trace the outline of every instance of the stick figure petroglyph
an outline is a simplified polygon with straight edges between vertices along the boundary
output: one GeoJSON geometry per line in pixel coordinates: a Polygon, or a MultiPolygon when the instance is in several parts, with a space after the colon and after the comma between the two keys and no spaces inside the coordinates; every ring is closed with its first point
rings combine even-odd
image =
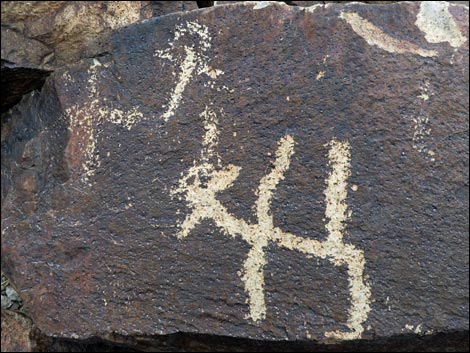
{"type": "Polygon", "coordinates": [[[191,210],[181,225],[177,238],[184,239],[203,219],[211,220],[223,233],[233,237],[242,237],[251,247],[244,263],[241,277],[248,295],[249,318],[258,324],[266,317],[266,308],[264,290],[264,268],[266,264],[265,249],[270,244],[329,260],[335,266],[347,266],[351,301],[348,320],[346,324],[350,331],[346,332],[337,331],[324,333],[326,337],[340,339],[359,339],[364,329],[362,324],[367,318],[370,307],[370,288],[363,280],[363,275],[365,263],[364,254],[353,245],[343,243],[343,233],[347,216],[347,205],[345,201],[347,194],[347,178],[350,173],[350,148],[348,142],[341,142],[334,139],[330,142],[328,155],[331,172],[327,179],[325,193],[328,238],[322,241],[300,237],[274,226],[273,217],[270,211],[272,196],[277,186],[285,177],[285,172],[289,169],[291,157],[294,153],[294,138],[288,133],[279,140],[272,170],[261,179],[257,191],[256,211],[258,223],[251,224],[230,214],[226,207],[216,198],[217,193],[229,188],[238,177],[241,167],[230,164],[225,167],[221,165],[219,156],[215,155],[218,137],[217,117],[215,113],[207,108],[201,115],[204,119],[205,135],[203,139],[203,149],[200,157],[180,180],[178,188],[172,194],[182,194],[191,210]],[[215,165],[210,161],[214,159],[218,161],[215,165]]]}
{"type": "Polygon", "coordinates": [[[175,44],[182,36],[187,35],[199,37],[198,43],[199,45],[199,50],[196,49],[194,44],[184,46],[184,59],[178,65],[181,69],[176,81],[176,85],[172,91],[168,103],[164,106],[165,110],[161,118],[166,121],[173,116],[183,97],[182,95],[186,87],[195,74],[198,75],[205,74],[214,79],[223,72],[219,70],[213,69],[207,64],[208,60],[207,52],[211,45],[209,32],[207,27],[196,22],[188,22],[176,27],[173,41],[169,41],[169,47],[164,50],[157,50],[154,55],[161,58],[169,60],[171,62],[178,62],[172,53],[173,48],[175,44]]]}
{"type": "MultiPolygon", "coordinates": [[[[244,263],[240,276],[248,296],[249,312],[248,319],[259,325],[266,316],[266,307],[264,291],[264,267],[267,263],[265,252],[267,246],[273,244],[278,247],[287,249],[329,260],[335,266],[347,266],[351,304],[348,311],[347,332],[337,331],[324,333],[326,337],[334,339],[353,339],[360,338],[364,330],[363,325],[370,310],[370,287],[364,282],[363,275],[365,263],[364,254],[353,245],[343,243],[343,234],[347,217],[347,179],[350,173],[350,148],[348,143],[333,140],[328,144],[329,150],[328,156],[331,172],[327,179],[325,193],[328,238],[322,241],[300,237],[275,227],[271,210],[271,201],[278,184],[284,179],[294,152],[294,136],[287,134],[279,140],[272,169],[260,181],[257,191],[256,211],[257,223],[250,224],[243,219],[234,217],[216,197],[217,193],[230,188],[238,177],[241,167],[230,164],[224,166],[216,150],[219,134],[217,113],[211,107],[207,107],[200,115],[203,121],[205,133],[203,137],[201,154],[181,177],[176,188],[170,192],[174,198],[177,194],[188,206],[190,211],[179,226],[178,239],[184,239],[204,220],[210,220],[225,234],[232,237],[240,237],[251,246],[244,263]]],[[[165,122],[174,115],[182,100],[182,95],[186,87],[195,75],[206,74],[210,79],[207,87],[214,88],[214,81],[223,71],[208,66],[209,58],[206,51],[211,47],[211,38],[207,27],[196,22],[191,22],[176,28],[174,39],[166,50],[158,50],[155,56],[175,62],[181,68],[174,88],[161,116],[165,122]],[[175,42],[185,34],[197,35],[200,39],[198,51],[194,45],[184,46],[184,58],[177,60],[172,53],[175,42]]]]}

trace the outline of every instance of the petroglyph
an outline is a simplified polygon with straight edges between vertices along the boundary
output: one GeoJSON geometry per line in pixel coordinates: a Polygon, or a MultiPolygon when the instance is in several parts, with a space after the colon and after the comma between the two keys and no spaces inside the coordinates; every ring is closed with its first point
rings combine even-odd
{"type": "MultiPolygon", "coordinates": [[[[102,64],[96,57],[88,70],[88,83],[87,87],[88,95],[87,99],[81,104],[75,104],[64,109],[69,120],[69,128],[71,135],[66,151],[68,156],[69,161],[75,160],[79,155],[79,167],[82,171],[81,176],[81,180],[86,183],[90,184],[90,179],[94,174],[96,168],[100,166],[100,156],[96,151],[97,139],[102,130],[101,126],[103,122],[108,122],[122,126],[129,130],[136,124],[145,118],[143,113],[135,106],[127,110],[122,110],[118,108],[112,108],[105,105],[107,99],[102,97],[97,87],[101,70],[106,70],[109,64],[102,64]]],[[[67,82],[72,80],[69,74],[66,71],[62,76],[63,80],[67,82]]]]}
{"type": "Polygon", "coordinates": [[[343,236],[348,213],[346,201],[347,193],[347,179],[350,174],[350,148],[348,143],[333,140],[328,144],[329,150],[328,156],[331,172],[326,181],[327,186],[325,192],[328,237],[325,241],[321,241],[300,237],[282,230],[274,226],[273,217],[270,210],[272,197],[278,185],[285,177],[285,172],[289,169],[291,157],[294,153],[294,138],[288,134],[279,139],[272,170],[261,179],[257,191],[257,200],[255,204],[258,223],[251,224],[230,214],[227,209],[216,197],[217,193],[230,188],[239,175],[241,167],[230,164],[226,166],[222,165],[216,151],[218,131],[216,114],[207,108],[201,115],[204,119],[205,134],[202,139],[203,147],[200,159],[194,161],[193,165],[182,177],[177,188],[172,191],[173,195],[180,195],[188,204],[191,210],[180,226],[180,230],[177,235],[179,239],[184,239],[203,219],[210,219],[225,234],[232,237],[240,237],[250,245],[250,249],[239,274],[248,296],[249,314],[247,318],[259,325],[266,316],[266,307],[264,289],[264,268],[266,264],[265,249],[270,243],[280,247],[329,260],[335,266],[347,266],[351,301],[348,320],[346,324],[350,332],[337,331],[324,333],[327,338],[347,340],[360,338],[364,329],[363,325],[370,310],[370,286],[363,280],[365,262],[364,254],[353,245],[343,243],[343,236]],[[211,161],[216,160],[215,166],[211,161]]]}
{"type": "Polygon", "coordinates": [[[398,54],[409,53],[419,55],[425,57],[432,57],[438,55],[438,52],[434,50],[429,50],[421,48],[413,43],[395,38],[387,34],[382,30],[367,20],[356,14],[358,13],[341,11],[340,18],[345,20],[359,36],[361,36],[369,45],[373,45],[390,53],[400,53],[398,54]]]}
{"type": "MultiPolygon", "coordinates": [[[[300,237],[274,226],[271,204],[273,194],[289,169],[295,143],[293,135],[286,134],[278,142],[272,169],[260,180],[255,204],[257,223],[249,223],[232,215],[216,197],[217,193],[230,188],[239,175],[241,167],[232,164],[224,165],[216,151],[219,134],[217,114],[211,106],[206,106],[201,115],[205,132],[202,138],[202,151],[187,172],[182,174],[177,187],[171,191],[172,196],[185,201],[191,210],[179,226],[178,239],[184,239],[204,219],[211,220],[227,236],[240,237],[249,244],[250,248],[239,275],[246,291],[249,310],[247,318],[259,325],[266,316],[266,308],[264,288],[264,267],[267,262],[265,251],[269,244],[306,254],[307,258],[313,256],[329,260],[333,266],[347,266],[351,304],[348,310],[347,331],[326,332],[325,337],[335,339],[356,339],[361,337],[370,308],[370,287],[364,280],[364,253],[351,244],[344,243],[345,223],[349,215],[346,202],[347,192],[347,179],[350,174],[350,148],[348,142],[333,139],[328,145],[328,158],[331,171],[326,181],[325,197],[328,238],[322,241],[300,237]]],[[[101,70],[107,69],[95,58],[89,70],[88,95],[89,100],[83,107],[74,106],[67,109],[72,132],[78,136],[71,139],[68,148],[71,155],[77,147],[85,157],[82,165],[84,181],[88,181],[100,163],[99,156],[96,152],[96,140],[99,135],[101,122],[107,121],[130,129],[145,117],[135,106],[127,111],[103,107],[97,84],[101,70]]],[[[172,90],[159,118],[166,122],[173,117],[182,101],[185,89],[196,76],[204,74],[208,77],[205,87],[214,88],[214,80],[224,72],[209,66],[208,50],[211,46],[211,38],[207,27],[194,22],[188,22],[177,27],[174,36],[167,49],[156,51],[155,56],[169,61],[180,68],[175,86],[172,90]],[[184,35],[197,36],[199,40],[188,46],[181,46],[183,57],[177,58],[175,45],[184,35]]]]}
{"type": "Polygon", "coordinates": [[[419,107],[419,113],[412,117],[411,116],[413,132],[412,142],[413,140],[413,148],[423,155],[425,159],[429,159],[431,162],[435,161],[435,152],[428,147],[428,142],[431,131],[431,120],[426,111],[427,102],[433,94],[431,90],[429,82],[425,82],[421,88],[421,92],[414,101],[414,105],[419,107]]]}
{"type": "MultiPolygon", "coordinates": [[[[334,266],[347,265],[348,269],[351,303],[347,325],[350,331],[346,332],[338,331],[325,333],[326,337],[338,339],[353,339],[361,337],[364,322],[370,310],[370,287],[363,282],[364,254],[352,245],[343,243],[344,223],[347,218],[347,206],[345,202],[347,194],[347,178],[349,174],[349,143],[333,140],[330,144],[329,160],[332,171],[327,180],[327,187],[325,193],[327,208],[326,215],[330,220],[326,227],[329,235],[324,242],[300,237],[283,231],[274,225],[273,218],[270,211],[272,196],[278,185],[285,177],[285,172],[289,169],[291,157],[294,153],[294,138],[287,134],[279,140],[272,170],[260,180],[257,192],[258,198],[255,205],[258,222],[251,224],[230,214],[226,208],[216,197],[218,192],[228,189],[238,177],[241,167],[230,164],[225,167],[216,151],[219,135],[217,115],[212,107],[206,106],[201,115],[205,132],[202,138],[202,149],[199,158],[195,159],[192,166],[181,177],[176,188],[171,191],[172,196],[185,201],[189,206],[191,211],[179,226],[178,239],[184,239],[204,219],[212,220],[223,233],[232,237],[240,237],[251,246],[239,275],[248,294],[249,314],[247,318],[259,325],[266,316],[266,307],[264,289],[264,266],[266,265],[265,248],[271,243],[284,248],[330,260],[334,266]]],[[[173,116],[182,100],[185,88],[196,75],[206,74],[209,78],[208,87],[213,87],[215,78],[223,72],[208,65],[207,51],[211,46],[211,39],[207,26],[189,22],[176,28],[174,37],[167,49],[156,51],[155,56],[168,60],[180,68],[176,84],[170,95],[161,118],[166,121],[173,116]],[[174,54],[175,44],[186,33],[200,38],[199,42],[189,46],[183,46],[184,58],[176,58],[174,54]]]]}
{"type": "MultiPolygon", "coordinates": [[[[86,101],[80,105],[76,104],[68,107],[65,110],[69,120],[69,128],[71,136],[67,149],[69,163],[81,169],[81,181],[90,184],[90,178],[95,174],[95,169],[101,165],[100,157],[96,150],[97,139],[102,130],[101,125],[104,121],[122,126],[130,130],[133,126],[149,116],[145,117],[141,111],[135,106],[127,110],[106,106],[106,98],[101,97],[97,87],[102,70],[106,70],[109,64],[103,65],[98,59],[94,59],[88,70],[88,82],[87,86],[88,96],[86,101]]],[[[166,111],[160,116],[166,122],[174,113],[181,101],[184,89],[194,75],[206,74],[209,78],[209,86],[214,87],[213,79],[224,73],[220,70],[211,68],[208,64],[209,59],[206,53],[211,46],[209,33],[207,27],[200,25],[196,22],[189,22],[176,28],[174,39],[166,50],[158,51],[155,55],[168,59],[181,67],[181,72],[178,78],[177,83],[166,106],[166,111]],[[198,49],[197,53],[194,45],[184,47],[185,58],[180,62],[173,58],[172,51],[176,42],[185,34],[199,36],[198,49]]],[[[66,85],[73,80],[66,71],[62,76],[66,85]]]]}
{"type": "MultiPolygon", "coordinates": [[[[166,121],[175,114],[175,111],[178,107],[183,97],[183,93],[190,80],[196,75],[207,74],[211,79],[215,79],[220,75],[224,73],[220,70],[211,68],[208,64],[210,59],[207,52],[211,47],[211,37],[207,27],[196,22],[189,22],[175,27],[175,34],[173,40],[169,42],[169,47],[164,50],[157,50],[154,55],[163,59],[167,59],[176,66],[182,68],[176,81],[177,82],[170,96],[168,103],[163,106],[165,110],[161,117],[166,121]],[[193,37],[200,37],[197,42],[189,46],[186,45],[183,47],[185,55],[183,60],[178,60],[173,53],[175,45],[184,35],[188,35],[194,43],[193,37]],[[199,50],[195,50],[197,45],[199,50]]],[[[210,87],[213,88],[213,83],[209,82],[210,87]]]]}
{"type": "MultiPolygon", "coordinates": [[[[99,77],[110,64],[102,64],[96,57],[88,70],[88,82],[87,86],[88,98],[84,103],[70,106],[65,109],[70,123],[71,138],[67,148],[69,161],[76,160],[77,156],[81,156],[79,162],[70,162],[79,166],[82,171],[81,178],[83,182],[90,184],[90,179],[94,174],[96,168],[100,166],[100,156],[96,151],[97,139],[102,130],[101,125],[104,121],[123,126],[129,130],[142,120],[151,118],[151,116],[146,116],[135,106],[126,110],[106,106],[107,99],[101,96],[98,88],[99,77]]],[[[171,94],[167,104],[163,106],[164,112],[159,117],[165,121],[172,117],[181,102],[183,93],[190,80],[197,75],[206,74],[209,80],[204,85],[214,89],[215,84],[213,80],[224,72],[213,68],[208,65],[210,60],[207,52],[211,45],[211,38],[207,27],[196,22],[188,22],[176,27],[174,37],[166,50],[157,50],[154,56],[168,60],[181,68],[176,84],[171,94]],[[190,46],[184,46],[184,56],[183,60],[178,60],[173,53],[176,42],[186,34],[194,43],[190,46]],[[199,37],[199,41],[194,42],[194,36],[199,37]]],[[[62,76],[66,86],[72,79],[66,71],[62,76]]],[[[229,91],[226,86],[216,89],[229,91]]]]}

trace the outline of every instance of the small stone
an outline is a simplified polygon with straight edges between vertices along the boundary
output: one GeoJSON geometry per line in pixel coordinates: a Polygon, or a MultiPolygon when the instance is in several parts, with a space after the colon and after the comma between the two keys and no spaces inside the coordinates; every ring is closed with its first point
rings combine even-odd
{"type": "Polygon", "coordinates": [[[12,303],[11,299],[5,295],[1,295],[1,308],[4,309],[9,309],[11,307],[12,303]]]}
{"type": "Polygon", "coordinates": [[[7,287],[6,290],[6,294],[12,301],[16,301],[17,302],[21,301],[21,299],[16,291],[11,287],[7,287]]]}

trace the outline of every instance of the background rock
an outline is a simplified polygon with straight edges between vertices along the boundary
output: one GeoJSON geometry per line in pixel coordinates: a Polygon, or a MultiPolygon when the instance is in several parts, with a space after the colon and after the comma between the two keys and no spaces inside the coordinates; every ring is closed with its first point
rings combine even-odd
{"type": "Polygon", "coordinates": [[[31,337],[32,325],[31,320],[21,313],[2,309],[1,314],[1,352],[31,352],[35,348],[35,344],[31,337]]]}
{"type": "MultiPolygon", "coordinates": [[[[20,101],[22,95],[41,87],[50,71],[59,66],[72,63],[82,58],[96,56],[106,52],[107,36],[115,29],[141,20],[176,12],[197,9],[196,1],[88,1],[84,2],[48,1],[3,1],[1,7],[2,15],[1,44],[1,72],[2,76],[1,89],[2,98],[1,111],[4,112],[20,101]]],[[[290,1],[288,4],[302,7],[325,3],[335,3],[330,1],[290,1]]],[[[395,1],[363,1],[366,3],[387,4],[395,1]]],[[[217,1],[218,5],[236,3],[236,1],[217,1]]],[[[469,1],[453,1],[453,3],[460,3],[468,5],[469,1]]]]}
{"type": "Polygon", "coordinates": [[[70,64],[83,57],[99,54],[106,44],[106,36],[113,30],[148,18],[185,10],[191,10],[197,8],[194,1],[125,1],[121,2],[109,1],[88,1],[84,2],[50,1],[29,2],[25,1],[3,1],[2,6],[2,60],[6,60],[22,67],[35,67],[43,69],[48,69],[65,64],[70,64]]]}
{"type": "Polygon", "coordinates": [[[216,197],[230,215],[252,226],[260,223],[260,212],[253,207],[260,196],[262,179],[276,170],[276,150],[292,141],[293,154],[269,204],[275,227],[310,241],[324,242],[332,231],[343,233],[344,243],[353,245],[366,259],[360,281],[370,289],[370,300],[358,325],[365,331],[355,338],[387,340],[394,336],[449,335],[468,331],[468,109],[468,10],[458,6],[449,7],[450,31],[438,40],[415,25],[421,4],[404,3],[384,7],[358,5],[318,7],[313,11],[281,5],[236,5],[154,19],[112,32],[106,54],[56,69],[39,93],[32,92],[2,118],[2,262],[28,305],[33,319],[45,336],[86,340],[93,336],[122,342],[137,337],[187,332],[263,340],[330,341],[325,332],[347,332],[351,276],[346,265],[336,266],[327,259],[287,249],[274,240],[263,250],[266,262],[262,271],[264,280],[265,318],[253,320],[245,261],[252,245],[211,219],[203,219],[181,238],[185,220],[197,206],[188,197],[195,175],[182,183],[180,178],[199,165],[200,181],[210,191],[208,179],[231,164],[241,168],[231,187],[221,190],[216,197]],[[333,216],[324,202],[335,164],[349,170],[347,198],[330,202],[341,210],[333,216]],[[343,164],[327,159],[335,140],[349,146],[350,157],[343,164]],[[109,337],[115,331],[123,337],[109,337]]]}
{"type": "Polygon", "coordinates": [[[71,2],[63,1],[2,1],[1,6],[2,18],[1,41],[1,70],[2,80],[1,85],[2,103],[1,108],[3,112],[19,102],[23,94],[41,87],[46,76],[55,68],[62,65],[74,63],[81,58],[99,55],[106,51],[107,37],[113,30],[142,20],[175,12],[191,10],[197,8],[196,1],[75,1],[71,2]]]}

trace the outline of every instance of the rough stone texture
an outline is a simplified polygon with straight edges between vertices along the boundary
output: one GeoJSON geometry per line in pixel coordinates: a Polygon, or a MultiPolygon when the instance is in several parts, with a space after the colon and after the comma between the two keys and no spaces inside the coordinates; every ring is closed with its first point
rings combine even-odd
{"type": "Polygon", "coordinates": [[[73,63],[81,58],[94,56],[106,51],[107,37],[113,30],[149,18],[166,14],[198,8],[195,1],[70,1],[1,1],[2,22],[1,35],[2,113],[20,101],[22,95],[42,86],[44,79],[48,72],[61,65],[73,63]]]}
{"type": "Polygon", "coordinates": [[[1,276],[1,310],[7,309],[14,310],[21,310],[23,309],[22,305],[22,301],[17,292],[11,285],[9,281],[6,277],[2,271],[1,276]]]}
{"type": "Polygon", "coordinates": [[[113,30],[149,18],[175,12],[197,8],[195,2],[189,1],[124,1],[120,2],[112,1],[39,1],[35,2],[25,1],[3,1],[1,5],[2,17],[2,59],[23,67],[34,67],[49,69],[60,65],[72,63],[85,56],[99,53],[102,49],[107,35],[113,30]]]}
{"type": "Polygon", "coordinates": [[[155,352],[297,352],[467,352],[469,348],[469,341],[468,332],[452,332],[452,333],[423,336],[408,334],[390,338],[371,341],[367,340],[349,341],[328,345],[316,343],[312,341],[266,341],[196,334],[180,333],[162,336],[142,337],[125,337],[113,335],[107,340],[93,338],[84,340],[77,340],[47,337],[43,336],[35,337],[36,351],[51,352],[120,352],[124,351],[155,352]]]}
{"type": "Polygon", "coordinates": [[[28,95],[2,118],[2,263],[19,290],[36,325],[45,335],[69,338],[109,337],[113,332],[125,336],[148,336],[184,332],[254,339],[327,342],[357,338],[369,340],[468,331],[468,8],[438,3],[404,3],[381,6],[354,4],[320,6],[308,9],[275,4],[236,4],[153,19],[115,31],[109,39],[108,53],[54,71],[40,91],[28,95]],[[435,9],[446,14],[437,22],[428,19],[435,9]]]}
{"type": "MultiPolygon", "coordinates": [[[[308,7],[313,6],[319,4],[338,3],[342,3],[355,2],[353,1],[278,1],[283,2],[289,4],[287,5],[295,6],[308,7]]],[[[396,3],[400,1],[356,1],[363,3],[381,5],[386,5],[392,3],[396,3]]],[[[241,1],[217,1],[215,5],[223,5],[239,2],[241,1]]],[[[461,4],[469,6],[469,1],[450,1],[450,3],[461,4]]]]}
{"type": "Polygon", "coordinates": [[[8,310],[1,310],[1,352],[31,352],[35,346],[35,344],[31,337],[32,327],[32,321],[24,315],[24,314],[8,310]]]}

